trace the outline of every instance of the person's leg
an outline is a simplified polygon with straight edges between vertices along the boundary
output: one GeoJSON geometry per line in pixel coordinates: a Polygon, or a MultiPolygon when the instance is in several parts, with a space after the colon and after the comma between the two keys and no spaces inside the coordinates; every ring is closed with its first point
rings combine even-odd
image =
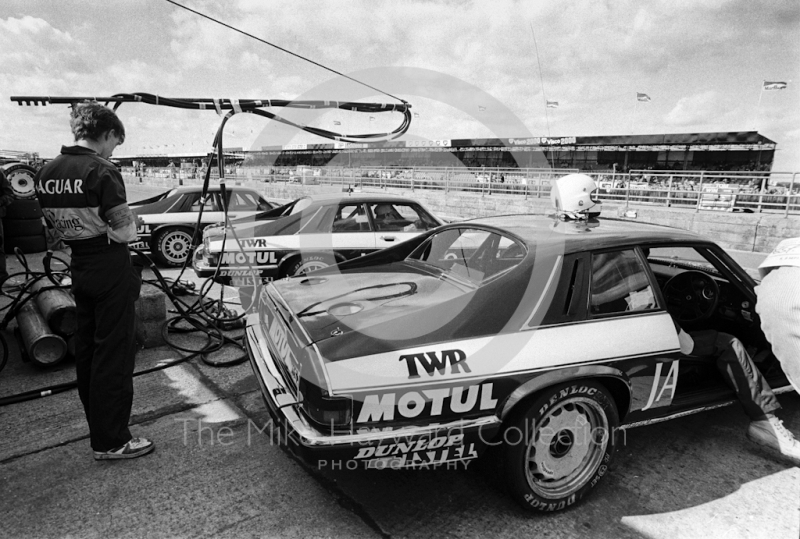
{"type": "MultiPolygon", "coordinates": [[[[140,282],[132,271],[127,247],[122,245],[113,245],[99,253],[81,257],[81,263],[85,265],[79,286],[92,286],[94,331],[91,337],[91,362],[82,363],[80,368],[88,382],[85,405],[89,422],[93,451],[103,452],[115,449],[127,443],[132,437],[128,428],[133,398],[133,373],[135,357],[135,300],[138,295],[140,282]]],[[[88,349],[84,341],[82,350],[88,349]]]]}
{"type": "Polygon", "coordinates": [[[751,359],[744,346],[737,338],[729,334],[718,332],[715,341],[715,347],[717,351],[717,365],[728,383],[733,387],[747,415],[754,420],[762,419],[768,414],[780,409],[780,404],[762,374],[751,359]]]}
{"type": "Polygon", "coordinates": [[[773,351],[789,381],[797,392],[800,393],[800,267],[781,267],[770,272],[756,288],[757,298],[756,311],[761,320],[761,327],[773,351]]]}

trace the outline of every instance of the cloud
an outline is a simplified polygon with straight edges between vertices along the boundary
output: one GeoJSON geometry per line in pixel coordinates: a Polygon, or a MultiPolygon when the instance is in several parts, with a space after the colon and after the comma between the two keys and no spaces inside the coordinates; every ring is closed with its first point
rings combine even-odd
{"type": "Polygon", "coordinates": [[[705,124],[709,123],[724,109],[721,105],[719,95],[714,91],[710,90],[695,95],[679,99],[675,107],[665,115],[663,120],[666,125],[678,127],[683,127],[695,124],[705,124]]]}

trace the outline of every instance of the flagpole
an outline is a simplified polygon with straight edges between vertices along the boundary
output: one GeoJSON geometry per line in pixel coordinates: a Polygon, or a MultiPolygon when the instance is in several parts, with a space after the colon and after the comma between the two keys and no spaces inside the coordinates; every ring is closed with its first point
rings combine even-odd
{"type": "Polygon", "coordinates": [[[755,111],[752,125],[754,130],[757,131],[758,129],[757,125],[760,112],[760,106],[762,99],[766,80],[762,80],[761,89],[759,93],[759,97],[756,109],[755,111]]]}
{"type": "Polygon", "coordinates": [[[636,99],[634,106],[634,110],[632,115],[630,131],[630,134],[633,135],[637,109],[639,100],[638,97],[638,93],[636,99]]]}

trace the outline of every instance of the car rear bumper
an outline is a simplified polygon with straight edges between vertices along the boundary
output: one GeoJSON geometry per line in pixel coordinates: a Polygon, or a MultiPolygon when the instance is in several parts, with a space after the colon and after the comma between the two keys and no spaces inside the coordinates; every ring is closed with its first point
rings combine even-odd
{"type": "Polygon", "coordinates": [[[285,440],[291,450],[307,461],[321,468],[340,469],[427,468],[452,465],[477,458],[496,436],[502,421],[495,415],[444,423],[416,426],[404,426],[394,429],[331,434],[319,431],[297,410],[298,405],[266,344],[266,337],[259,322],[258,313],[248,315],[245,341],[249,358],[271,416],[279,430],[279,439],[285,440]]]}
{"type": "Polygon", "coordinates": [[[264,266],[260,265],[245,265],[237,266],[223,265],[218,268],[214,265],[210,264],[208,259],[205,255],[205,249],[203,245],[199,245],[195,250],[192,256],[192,267],[198,277],[203,278],[214,277],[214,280],[220,284],[232,286],[251,286],[254,284],[253,277],[258,278],[258,282],[265,283],[274,280],[278,275],[278,271],[277,266],[273,265],[264,266]]]}

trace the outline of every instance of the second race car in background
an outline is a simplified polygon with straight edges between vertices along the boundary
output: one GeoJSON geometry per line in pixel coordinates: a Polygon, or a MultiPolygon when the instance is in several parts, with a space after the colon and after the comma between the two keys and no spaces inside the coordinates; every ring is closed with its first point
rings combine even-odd
{"type": "MultiPolygon", "coordinates": [[[[201,229],[207,225],[225,220],[220,190],[219,186],[211,187],[203,200],[201,186],[186,186],[171,189],[157,196],[130,204],[132,211],[143,223],[138,230],[138,241],[131,246],[151,252],[158,262],[165,265],[177,267],[182,265],[191,251],[193,235],[199,243],[201,236],[201,231],[194,233],[200,211],[202,209],[201,229]]],[[[256,190],[234,186],[227,186],[226,191],[228,214],[230,220],[251,215],[271,209],[278,205],[265,200],[256,190]]]]}
{"type": "Polygon", "coordinates": [[[419,203],[409,198],[379,193],[347,193],[302,197],[282,207],[231,223],[233,227],[209,227],[204,231],[203,244],[196,249],[193,259],[193,267],[199,277],[213,276],[218,283],[235,286],[246,286],[254,284],[254,277],[262,282],[315,270],[401,243],[431,229],[441,226],[444,222],[419,203]]]}

